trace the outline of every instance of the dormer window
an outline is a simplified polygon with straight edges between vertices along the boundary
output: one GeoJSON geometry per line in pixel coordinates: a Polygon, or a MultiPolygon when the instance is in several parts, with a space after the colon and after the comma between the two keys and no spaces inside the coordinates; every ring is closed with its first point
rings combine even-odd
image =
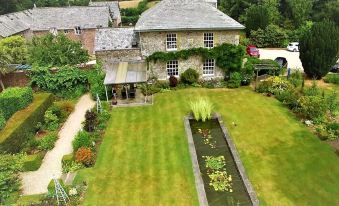
{"type": "Polygon", "coordinates": [[[207,48],[213,48],[214,46],[214,33],[210,33],[211,32],[207,33],[204,33],[204,47],[207,48]]]}
{"type": "Polygon", "coordinates": [[[172,51],[177,50],[177,34],[173,33],[169,33],[171,34],[167,34],[166,43],[166,50],[168,51],[172,51]]]}
{"type": "Polygon", "coordinates": [[[76,35],[80,35],[82,31],[80,27],[78,26],[79,27],[75,27],[75,33],[76,35]]]}

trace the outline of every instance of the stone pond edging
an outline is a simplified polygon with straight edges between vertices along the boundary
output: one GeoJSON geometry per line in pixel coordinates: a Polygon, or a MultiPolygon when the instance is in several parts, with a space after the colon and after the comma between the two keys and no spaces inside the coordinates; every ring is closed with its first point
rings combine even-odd
{"type": "MultiPolygon", "coordinates": [[[[240,157],[228,131],[224,125],[224,122],[220,114],[216,113],[213,118],[217,119],[220,126],[224,134],[224,137],[229,148],[238,170],[243,181],[246,189],[249,195],[253,206],[260,206],[259,201],[257,196],[246,174],[245,169],[240,159],[240,157]]],[[[190,114],[189,116],[185,116],[184,121],[185,128],[188,140],[190,154],[191,154],[192,163],[195,179],[196,188],[198,193],[198,197],[200,206],[208,206],[208,203],[205,190],[203,181],[201,175],[196,153],[195,146],[193,141],[193,137],[189,121],[190,120],[194,119],[190,114]]]]}

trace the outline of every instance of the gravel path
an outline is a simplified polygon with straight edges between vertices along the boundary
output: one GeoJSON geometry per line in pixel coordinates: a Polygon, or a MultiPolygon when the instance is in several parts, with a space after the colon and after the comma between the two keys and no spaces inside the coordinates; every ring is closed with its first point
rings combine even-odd
{"type": "Polygon", "coordinates": [[[89,94],[86,94],[81,97],[75,107],[75,110],[70,115],[67,120],[64,124],[59,133],[59,138],[56,143],[54,148],[46,154],[40,167],[37,171],[30,172],[26,172],[21,174],[22,180],[22,189],[23,195],[30,195],[46,193],[48,184],[53,177],[60,178],[62,174],[62,169],[61,160],[64,155],[72,153],[72,141],[77,133],[82,127],[81,123],[84,121],[86,111],[92,108],[96,104],[91,98],[89,94]]]}

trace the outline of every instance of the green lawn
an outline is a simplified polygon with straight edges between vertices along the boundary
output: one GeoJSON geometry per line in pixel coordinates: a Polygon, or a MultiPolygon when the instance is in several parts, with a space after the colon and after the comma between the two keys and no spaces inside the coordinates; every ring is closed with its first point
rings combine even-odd
{"type": "Polygon", "coordinates": [[[241,158],[251,181],[260,199],[262,205],[299,205],[339,205],[339,160],[329,146],[319,140],[284,107],[277,100],[257,94],[246,88],[233,90],[221,89],[210,90],[206,89],[192,89],[180,90],[156,95],[154,106],[113,109],[111,119],[94,168],[81,171],[77,181],[86,180],[90,183],[85,199],[85,205],[198,205],[190,159],[183,123],[183,116],[189,112],[189,101],[197,97],[204,96],[210,99],[215,104],[215,111],[221,113],[240,153],[241,158]],[[232,122],[238,123],[236,127],[232,126],[232,122]]]}

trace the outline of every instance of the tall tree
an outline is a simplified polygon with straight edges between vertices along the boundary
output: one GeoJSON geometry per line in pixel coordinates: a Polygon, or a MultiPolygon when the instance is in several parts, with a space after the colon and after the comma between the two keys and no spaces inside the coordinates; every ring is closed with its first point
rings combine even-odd
{"type": "Polygon", "coordinates": [[[244,14],[246,9],[250,7],[251,5],[251,3],[256,3],[259,1],[255,0],[220,0],[220,5],[219,7],[221,10],[222,11],[230,16],[236,20],[239,20],[240,16],[244,14]]]}
{"type": "Polygon", "coordinates": [[[312,11],[314,0],[285,0],[284,2],[285,4],[284,16],[292,21],[295,27],[299,27],[301,25],[307,20],[308,20],[312,11]]]}
{"type": "Polygon", "coordinates": [[[264,29],[270,24],[269,11],[267,6],[260,4],[256,5],[253,5],[246,10],[245,18],[245,22],[247,34],[250,34],[251,31],[260,29],[264,29]]]}
{"type": "Polygon", "coordinates": [[[310,31],[303,35],[300,41],[300,58],[305,72],[309,77],[314,78],[320,79],[328,73],[330,69],[335,63],[339,57],[339,29],[334,23],[329,21],[323,22],[318,22],[313,25],[310,31]]]}

